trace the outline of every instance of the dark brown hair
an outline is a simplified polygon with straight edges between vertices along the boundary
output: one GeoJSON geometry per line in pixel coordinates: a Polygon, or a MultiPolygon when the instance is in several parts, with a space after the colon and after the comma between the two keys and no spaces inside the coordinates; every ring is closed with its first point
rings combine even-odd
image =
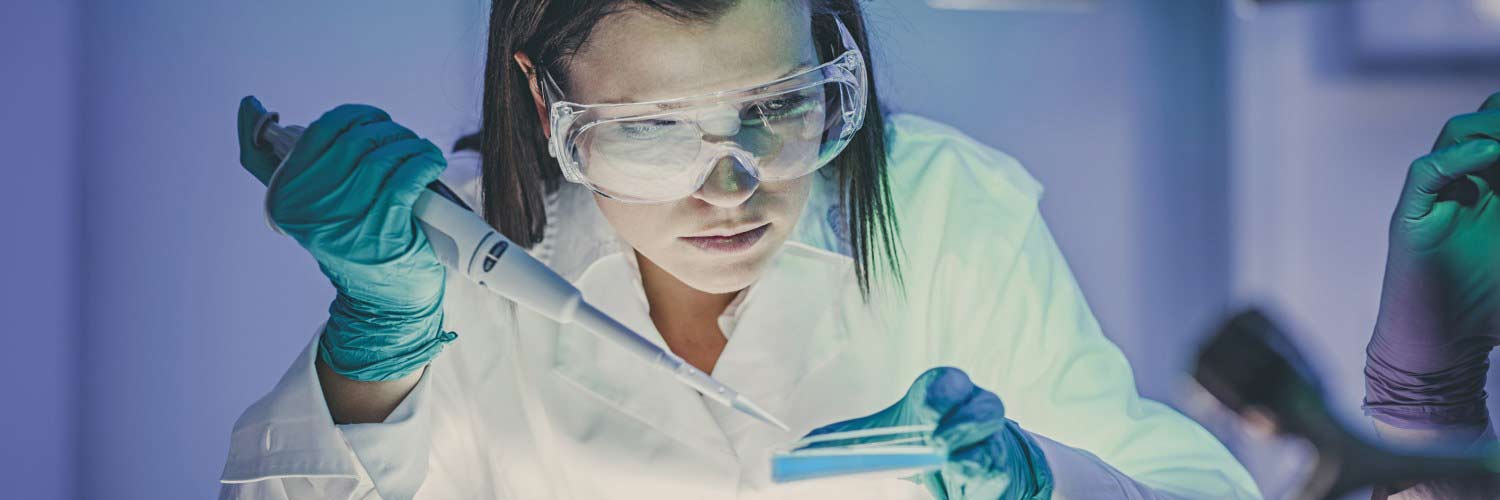
{"type": "MultiPolygon", "coordinates": [[[[596,24],[605,17],[628,7],[643,7],[682,22],[711,22],[740,0],[493,0],[485,67],[481,132],[459,140],[456,149],[478,149],[483,160],[481,201],[486,220],[514,242],[529,248],[541,241],[546,221],[543,198],[563,180],[557,161],[546,153],[547,144],[530,89],[528,78],[512,56],[525,51],[539,71],[546,70],[566,89],[568,58],[583,46],[596,24]]],[[[843,152],[819,173],[837,180],[848,240],[861,290],[868,294],[875,258],[883,258],[894,284],[900,288],[898,227],[887,181],[885,119],[876,94],[866,26],[857,0],[804,0],[811,9],[813,37],[823,61],[832,60],[841,44],[834,16],[843,22],[864,54],[869,77],[867,110],[863,127],[843,152]]]]}

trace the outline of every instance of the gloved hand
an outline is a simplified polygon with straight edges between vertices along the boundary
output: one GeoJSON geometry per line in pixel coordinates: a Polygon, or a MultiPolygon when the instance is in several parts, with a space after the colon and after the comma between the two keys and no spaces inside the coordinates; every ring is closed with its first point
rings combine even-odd
{"type": "Polygon", "coordinates": [[[1012,421],[1005,418],[1005,407],[998,396],[973,384],[964,372],[955,368],[941,367],[929,370],[918,377],[901,401],[872,415],[829,425],[810,432],[808,436],[855,430],[911,425],[936,425],[935,437],[947,447],[950,458],[941,470],[923,474],[911,479],[926,486],[937,499],[1050,499],[1053,484],[1051,471],[1035,442],[1012,421]]]}
{"type": "Polygon", "coordinates": [[[1500,182],[1500,92],[1490,97],[1478,112],[1455,117],[1446,124],[1431,152],[1412,163],[1389,229],[1389,247],[1379,317],[1367,351],[1365,413],[1387,424],[1403,428],[1432,428],[1450,426],[1483,426],[1487,421],[1484,388],[1488,353],[1500,340],[1500,203],[1495,192],[1500,182]]]}
{"type": "Polygon", "coordinates": [[[445,271],[412,216],[412,207],[419,195],[447,166],[439,148],[396,123],[382,110],[362,105],[343,105],[328,112],[309,126],[277,173],[275,156],[255,148],[252,127],[266,111],[254,97],[243,98],[238,117],[242,167],[268,186],[268,211],[273,222],[311,253],[338,293],[329,310],[330,317],[319,343],[319,356],[334,372],[358,381],[395,380],[425,366],[456,334],[441,332],[445,271]]]}

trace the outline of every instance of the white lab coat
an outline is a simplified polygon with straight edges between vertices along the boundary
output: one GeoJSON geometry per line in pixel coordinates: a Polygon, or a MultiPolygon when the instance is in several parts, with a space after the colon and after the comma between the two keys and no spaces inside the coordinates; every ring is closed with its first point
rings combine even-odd
{"type": "MultiPolygon", "coordinates": [[[[929,498],[918,485],[897,479],[838,479],[776,485],[769,482],[769,450],[825,424],[869,414],[898,400],[921,371],[937,366],[957,366],[1005,401],[1008,415],[1036,438],[1056,478],[1056,498],[1258,498],[1250,476],[1208,432],[1167,406],[1138,397],[1126,358],[1102,333],[1037,210],[1041,188],[1016,161],[945,126],[913,116],[896,114],[888,122],[890,182],[903,236],[905,298],[878,288],[867,303],[858,292],[833,183],[819,176],[803,220],[763,274],[719,319],[728,342],[712,374],[790,424],[788,433],[718,406],[590,334],[521,309],[450,273],[445,300],[445,328],[461,335],[428,368],[414,389],[384,424],[334,425],[314,373],[312,340],[274,390],[248,409],[234,426],[221,496],[226,499],[349,498],[658,499],[929,498]]],[[[587,300],[654,341],[663,342],[651,321],[635,265],[584,189],[569,183],[550,199],[545,241],[530,251],[582,289],[587,300]]],[[[451,160],[445,180],[478,207],[478,159],[460,154],[451,160]]]]}

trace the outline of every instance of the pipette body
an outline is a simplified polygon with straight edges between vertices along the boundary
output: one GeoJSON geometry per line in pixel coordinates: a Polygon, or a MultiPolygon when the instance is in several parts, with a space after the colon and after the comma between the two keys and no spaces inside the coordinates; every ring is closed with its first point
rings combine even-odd
{"type": "MultiPolygon", "coordinates": [[[[434,181],[413,205],[412,214],[427,237],[439,261],[449,268],[485,288],[559,323],[574,323],[609,342],[672,374],[674,378],[718,403],[784,430],[789,428],[773,416],[733,390],[694,367],[678,356],[648,340],[583,300],[581,292],[569,282],[495,230],[440,181],[434,181]]],[[[256,144],[283,159],[289,156],[304,127],[279,125],[277,113],[266,113],[255,126],[256,144]]],[[[273,221],[271,227],[280,233],[273,221]]]]}

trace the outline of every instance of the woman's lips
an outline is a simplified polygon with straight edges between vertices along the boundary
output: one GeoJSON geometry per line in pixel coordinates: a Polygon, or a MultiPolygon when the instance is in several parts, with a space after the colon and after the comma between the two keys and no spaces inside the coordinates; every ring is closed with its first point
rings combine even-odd
{"type": "Polygon", "coordinates": [[[682,237],[681,239],[705,251],[721,253],[734,253],[746,250],[751,247],[762,238],[771,224],[767,223],[753,229],[729,236],[709,237],[682,237]]]}

